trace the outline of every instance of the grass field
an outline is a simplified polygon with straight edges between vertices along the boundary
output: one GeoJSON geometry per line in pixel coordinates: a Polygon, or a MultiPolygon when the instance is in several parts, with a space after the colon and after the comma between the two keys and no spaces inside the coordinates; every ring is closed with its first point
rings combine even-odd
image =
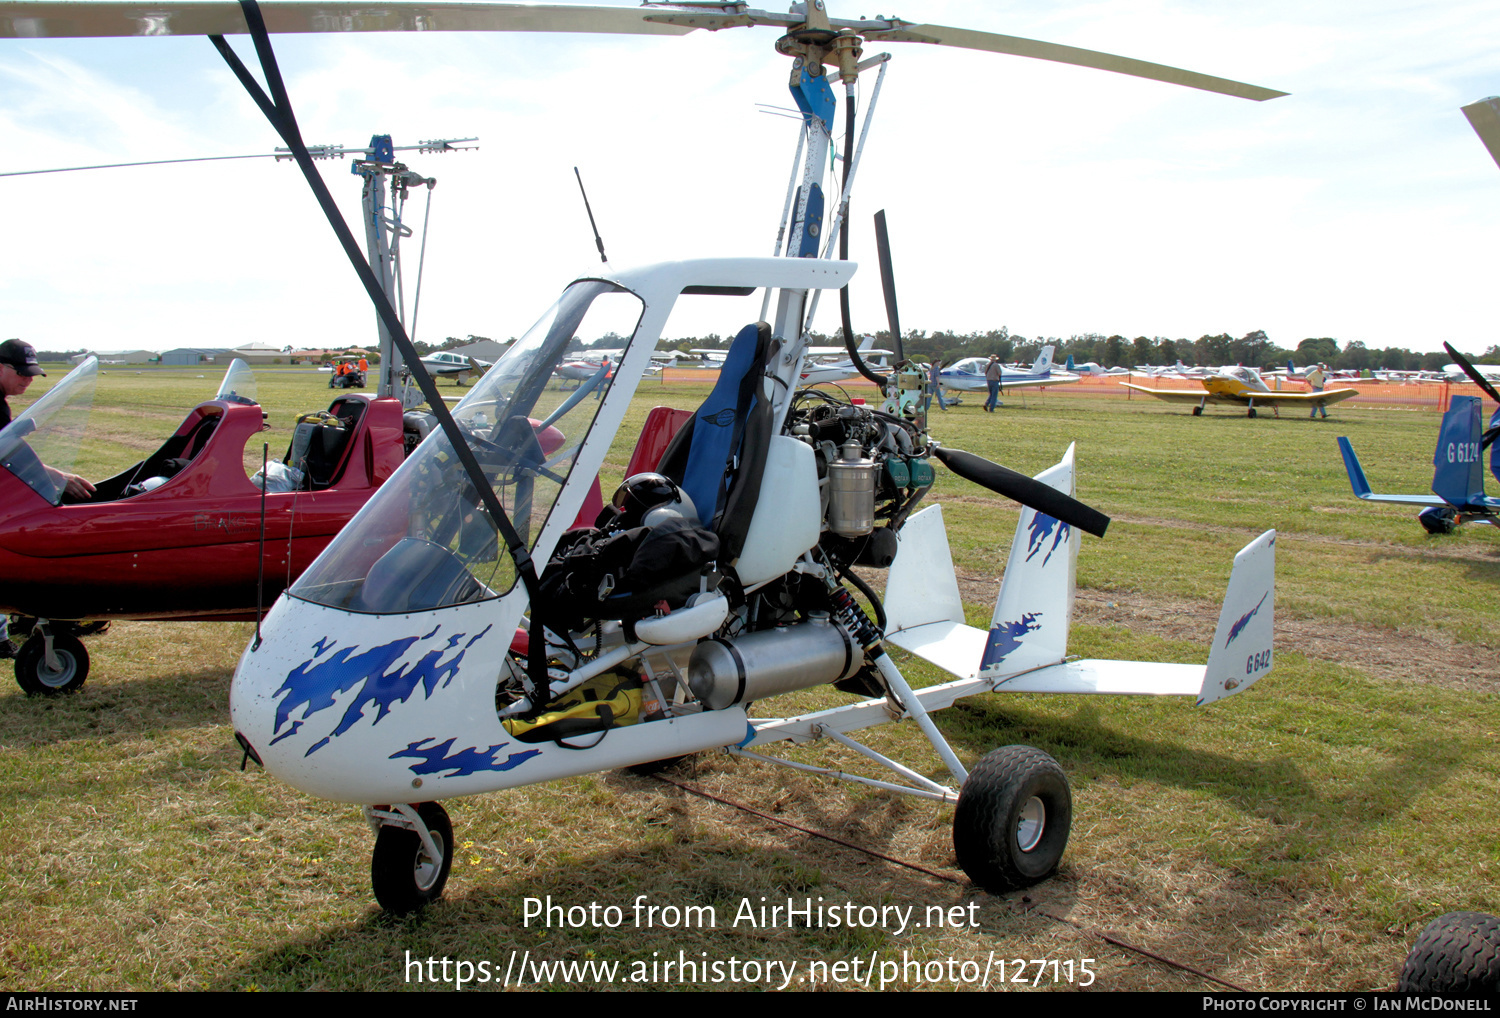
{"type": "MultiPolygon", "coordinates": [[[[1234,552],[1266,527],[1278,529],[1277,670],[1245,694],[1202,710],[1185,701],[985,695],[936,716],[966,761],[1006,743],[1030,743],[1056,756],[1073,783],[1074,835],[1059,876],[1029,891],[996,899],[966,886],[954,862],[948,808],[716,754],[693,758],[656,779],[609,773],[449,803],[460,848],[444,901],[420,917],[396,922],[380,915],[369,892],[370,833],[355,807],[312,800],[253,768],[243,772],[227,721],[228,678],[251,629],[247,625],[123,623],[91,642],[93,673],[79,694],[49,701],[0,690],[0,902],[0,984],[11,990],[206,989],[422,989],[411,960],[487,961],[495,981],[515,959],[623,963],[615,985],[744,987],[660,972],[663,961],[773,961],[839,990],[837,962],[877,965],[900,987],[970,988],[988,964],[992,990],[1004,960],[1006,987],[1211,990],[1228,983],[1255,991],[1391,988],[1412,937],[1434,916],[1458,909],[1500,912],[1500,647],[1500,534],[1480,526],[1429,538],[1405,509],[1359,504],[1350,494],[1333,438],[1349,434],[1377,490],[1420,492],[1430,483],[1436,412],[1335,408],[1332,420],[1248,418],[1114,399],[1037,394],[985,415],[976,402],[935,416],[939,439],[1030,473],[1050,465],[1076,440],[1080,497],[1115,517],[1106,540],[1084,539],[1072,651],[1087,656],[1203,662],[1234,552]],[[912,907],[974,906],[957,928],[731,926],[743,902],[912,907]],[[621,907],[623,925],[528,926],[525,901],[550,896],[555,905],[621,907]],[[636,927],[630,909],[639,896],[658,906],[714,906],[717,928],[636,927]],[[765,817],[795,823],[930,869],[926,874],[794,831],[765,817]],[[682,784],[755,808],[761,817],[686,792],[682,784]]],[[[218,384],[215,370],[128,369],[102,374],[95,406],[104,438],[85,449],[82,472],[101,477],[144,455],[218,384]]],[[[1018,511],[1014,505],[941,470],[932,501],[942,501],[971,624],[986,624],[1018,511]]],[[[285,448],[293,413],[327,407],[326,376],[303,369],[257,369],[273,457],[285,448]]],[[[872,745],[936,776],[941,766],[912,725],[876,731],[872,745]]],[[[643,382],[632,421],[654,403],[694,406],[705,386],[643,382]]],[[[855,766],[851,752],[821,745],[787,751],[793,758],[855,766]]],[[[786,713],[844,699],[816,691],[766,709],[786,713]]],[[[555,976],[554,987],[604,984],[596,972],[555,976]]],[[[940,677],[911,661],[914,685],[940,677]]],[[[610,466],[621,471],[630,443],[622,438],[610,466]]]]}

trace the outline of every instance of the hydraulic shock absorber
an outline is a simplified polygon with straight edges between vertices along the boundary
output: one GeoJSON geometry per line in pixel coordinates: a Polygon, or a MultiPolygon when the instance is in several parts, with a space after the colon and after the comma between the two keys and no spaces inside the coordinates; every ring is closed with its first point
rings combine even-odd
{"type": "Polygon", "coordinates": [[[856,639],[871,657],[877,656],[883,639],[882,635],[871,622],[850,593],[837,583],[832,583],[829,592],[834,615],[856,639]]]}

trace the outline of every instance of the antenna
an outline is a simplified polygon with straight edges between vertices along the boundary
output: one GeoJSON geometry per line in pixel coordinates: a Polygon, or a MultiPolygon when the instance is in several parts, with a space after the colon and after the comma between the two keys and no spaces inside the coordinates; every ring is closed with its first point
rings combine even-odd
{"type": "Polygon", "coordinates": [[[584,202],[597,247],[601,257],[601,262],[607,264],[607,258],[602,240],[597,228],[578,168],[575,165],[574,170],[584,202]]]}

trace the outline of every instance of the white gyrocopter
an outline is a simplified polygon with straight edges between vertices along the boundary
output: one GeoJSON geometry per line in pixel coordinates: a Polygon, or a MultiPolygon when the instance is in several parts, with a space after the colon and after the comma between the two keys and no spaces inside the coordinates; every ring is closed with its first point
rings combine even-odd
{"type": "Polygon", "coordinates": [[[380,905],[397,914],[417,910],[443,893],[456,842],[441,800],[717,749],[810,770],[763,753],[776,743],[834,739],[891,772],[890,781],[840,774],[891,791],[953,802],[956,858],[973,882],[994,893],[1038,882],[1056,870],[1069,835],[1072,802],[1063,770],[1041,750],[1008,745],[967,766],[929,716],[964,696],[994,691],[1192,695],[1202,705],[1247,688],[1272,668],[1274,531],[1237,554],[1207,666],[1068,659],[1067,643],[1081,530],[1102,535],[1108,517],[1074,500],[1073,448],[1035,480],[938,442],[921,412],[925,369],[902,365],[892,283],[883,272],[898,364],[883,376],[849,355],[885,392],[880,407],[795,388],[820,294],[846,288],[857,267],[847,259],[846,203],[857,172],[855,86],[861,74],[876,72],[867,125],[890,57],[863,55],[866,43],[924,42],[1062,61],[1260,100],[1282,93],[1145,62],[1035,41],[889,19],[832,20],[819,0],[777,15],[732,2],[610,8],[470,4],[246,3],[0,3],[0,36],[207,34],[292,150],[437,418],[433,433],[268,613],[232,678],[232,725],[248,757],[313,796],[362,804],[376,835],[371,876],[380,905]],[[668,34],[759,25],[782,30],[775,48],[794,62],[792,90],[804,122],[777,255],[665,263],[578,279],[448,414],[307,156],[269,43],[272,32],[434,30],[608,31],[668,34]],[[739,328],[712,394],[697,410],[649,422],[614,501],[576,526],[673,306],[682,295],[749,295],[763,291],[761,319],[739,328]],[[935,480],[932,462],[1024,504],[989,629],[966,626],[939,506],[914,511],[935,480]],[[602,399],[588,381],[567,392],[547,384],[575,336],[588,344],[610,333],[630,337],[602,399]],[[943,783],[857,743],[852,732],[910,718],[928,738],[952,781],[943,783]],[[854,695],[849,704],[795,717],[766,716],[775,696],[830,683],[854,695]],[[954,681],[913,690],[886,647],[898,646],[951,672],[954,681]],[[836,105],[834,77],[845,93],[843,180],[826,182],[836,105]],[[264,92],[221,38],[249,30],[267,83],[264,92]],[[890,570],[882,597],[854,567],[890,570]]]}

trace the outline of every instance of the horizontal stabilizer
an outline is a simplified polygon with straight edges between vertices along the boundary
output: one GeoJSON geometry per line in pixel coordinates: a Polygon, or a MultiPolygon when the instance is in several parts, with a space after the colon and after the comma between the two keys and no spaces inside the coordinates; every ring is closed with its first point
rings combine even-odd
{"type": "Polygon", "coordinates": [[[1065,663],[1022,674],[1006,680],[997,686],[997,691],[1049,693],[1136,695],[1199,695],[1205,672],[1204,666],[1108,660],[1080,660],[1065,663]]]}
{"type": "Polygon", "coordinates": [[[1355,497],[1368,501],[1429,506],[1442,506],[1448,504],[1442,500],[1433,496],[1419,495],[1405,495],[1373,494],[1359,460],[1347,438],[1341,437],[1337,439],[1355,497]]]}

